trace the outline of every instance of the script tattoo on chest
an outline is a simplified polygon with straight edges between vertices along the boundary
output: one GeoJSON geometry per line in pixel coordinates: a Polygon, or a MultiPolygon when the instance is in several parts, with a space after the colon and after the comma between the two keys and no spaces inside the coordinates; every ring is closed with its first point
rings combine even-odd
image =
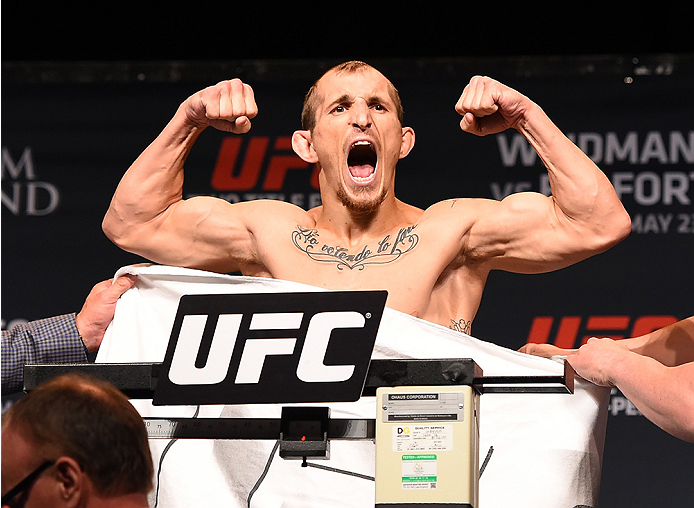
{"type": "Polygon", "coordinates": [[[316,229],[308,229],[297,225],[297,229],[292,232],[292,240],[295,246],[312,260],[323,263],[334,263],[339,271],[345,268],[363,270],[367,264],[385,264],[394,262],[403,255],[413,250],[419,242],[419,236],[413,232],[417,225],[402,227],[393,239],[388,234],[375,245],[365,245],[357,252],[352,252],[348,249],[337,245],[328,245],[320,241],[320,235],[316,229]]]}

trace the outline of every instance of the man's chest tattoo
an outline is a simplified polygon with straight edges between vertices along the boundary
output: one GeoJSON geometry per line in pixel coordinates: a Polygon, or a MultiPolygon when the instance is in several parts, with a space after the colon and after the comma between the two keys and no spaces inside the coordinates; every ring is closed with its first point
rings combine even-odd
{"type": "Polygon", "coordinates": [[[296,247],[314,261],[324,263],[334,263],[339,271],[345,268],[363,270],[367,264],[383,264],[392,263],[415,248],[420,238],[413,231],[417,225],[402,227],[393,239],[390,234],[372,245],[366,244],[359,251],[345,248],[338,245],[329,245],[321,241],[319,232],[315,229],[304,228],[297,225],[297,229],[292,232],[292,241],[296,247]]]}
{"type": "Polygon", "coordinates": [[[471,325],[472,321],[467,321],[464,319],[454,320],[456,319],[451,319],[451,325],[448,327],[456,331],[464,333],[469,335],[471,331],[471,325]]]}

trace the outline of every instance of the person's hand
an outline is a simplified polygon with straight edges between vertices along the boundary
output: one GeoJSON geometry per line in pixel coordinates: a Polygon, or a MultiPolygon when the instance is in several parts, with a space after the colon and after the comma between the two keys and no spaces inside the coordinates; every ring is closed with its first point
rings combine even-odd
{"type": "Polygon", "coordinates": [[[188,121],[197,126],[211,126],[221,131],[239,134],[248,132],[251,127],[251,119],[257,115],[258,111],[252,88],[238,79],[223,81],[213,86],[205,88],[187,99],[183,105],[183,110],[188,121]]]}
{"type": "Polygon", "coordinates": [[[128,274],[118,277],[115,281],[111,279],[96,284],[88,295],[82,308],[76,316],[76,325],[88,352],[94,352],[99,348],[107,328],[113,318],[117,301],[123,293],[132,287],[138,278],[134,275],[128,274]]]}
{"type": "Polygon", "coordinates": [[[488,77],[474,76],[463,91],[455,107],[456,111],[463,117],[459,125],[463,131],[482,136],[501,132],[509,128],[516,128],[523,119],[528,109],[534,105],[529,99],[518,92],[488,77]]]}
{"type": "Polygon", "coordinates": [[[532,355],[546,358],[550,358],[554,356],[564,356],[575,353],[577,349],[563,349],[551,344],[541,343],[527,343],[518,350],[520,352],[532,355]]]}
{"type": "Polygon", "coordinates": [[[632,354],[629,349],[618,341],[607,338],[600,338],[592,337],[583,345],[573,355],[567,356],[567,360],[578,375],[587,380],[595,384],[603,386],[613,386],[611,379],[611,375],[617,362],[624,359],[626,355],[632,354]]]}

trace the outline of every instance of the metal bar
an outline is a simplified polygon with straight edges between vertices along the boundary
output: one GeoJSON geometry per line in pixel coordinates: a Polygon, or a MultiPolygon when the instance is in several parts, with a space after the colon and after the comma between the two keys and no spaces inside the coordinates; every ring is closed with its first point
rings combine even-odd
{"type": "Polygon", "coordinates": [[[564,393],[573,394],[574,390],[575,372],[569,363],[565,359],[563,366],[564,370],[562,376],[484,376],[475,378],[474,385],[477,386],[481,393],[489,394],[512,393],[564,393]]]}
{"type": "MultiPolygon", "coordinates": [[[[279,439],[281,431],[281,418],[171,418],[144,417],[143,420],[147,429],[148,437],[155,439],[187,438],[204,439],[279,439]]],[[[328,439],[334,439],[355,440],[375,438],[375,419],[328,419],[328,439]]]]}
{"type": "MultiPolygon", "coordinates": [[[[384,386],[442,385],[458,385],[471,384],[475,377],[482,373],[478,366],[470,359],[448,359],[444,360],[371,360],[363,392],[364,396],[374,396],[376,388],[384,386]]],[[[56,376],[75,371],[109,381],[131,398],[152,398],[161,369],[161,363],[81,363],[77,364],[33,364],[24,366],[24,389],[28,391],[56,376]]]]}
{"type": "Polygon", "coordinates": [[[160,373],[161,363],[113,363],[109,364],[97,363],[51,364],[24,365],[24,386],[25,392],[33,389],[52,378],[72,372],[77,372],[107,381],[114,385],[130,398],[135,399],[151,399],[160,373]]]}
{"type": "MultiPolygon", "coordinates": [[[[564,362],[564,376],[483,376],[481,370],[472,359],[423,360],[414,359],[400,360],[371,360],[363,392],[363,396],[373,396],[377,387],[399,386],[450,385],[472,385],[481,392],[488,393],[573,393],[575,373],[568,362],[564,362]],[[510,386],[489,386],[491,385],[512,385],[510,386]]],[[[161,368],[161,363],[82,363],[78,364],[54,364],[24,365],[24,388],[28,391],[56,376],[75,371],[103,379],[112,383],[129,397],[135,399],[152,399],[161,368]]]]}

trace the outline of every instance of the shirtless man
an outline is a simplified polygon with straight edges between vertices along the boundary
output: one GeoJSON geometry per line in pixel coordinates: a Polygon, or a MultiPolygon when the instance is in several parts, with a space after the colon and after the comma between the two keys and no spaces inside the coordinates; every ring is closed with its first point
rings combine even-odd
{"type": "MultiPolygon", "coordinates": [[[[293,134],[293,150],[306,162],[318,164],[322,205],[307,211],[283,201],[262,200],[232,204],[213,197],[182,198],[184,163],[198,136],[209,126],[237,134],[248,132],[258,111],[251,87],[236,79],[204,89],[184,101],[169,124],[126,172],[116,191],[102,226],[108,237],[120,247],[158,263],[227,273],[238,271],[245,275],[283,279],[335,290],[388,289],[387,306],[407,314],[469,333],[490,269],[529,273],[560,269],[612,247],[628,235],[631,222],[608,179],[590,159],[565,137],[536,104],[516,91],[486,77],[473,77],[456,104],[463,131],[486,136],[514,127],[528,139],[546,165],[552,190],[552,198],[538,193],[518,193],[499,201],[483,199],[449,199],[423,210],[398,200],[394,193],[396,165],[415,145],[415,132],[403,125],[399,92],[381,72],[361,62],[347,62],[324,73],[307,94],[302,115],[302,129],[293,134]]],[[[422,168],[423,183],[437,168],[422,168]]]]}

